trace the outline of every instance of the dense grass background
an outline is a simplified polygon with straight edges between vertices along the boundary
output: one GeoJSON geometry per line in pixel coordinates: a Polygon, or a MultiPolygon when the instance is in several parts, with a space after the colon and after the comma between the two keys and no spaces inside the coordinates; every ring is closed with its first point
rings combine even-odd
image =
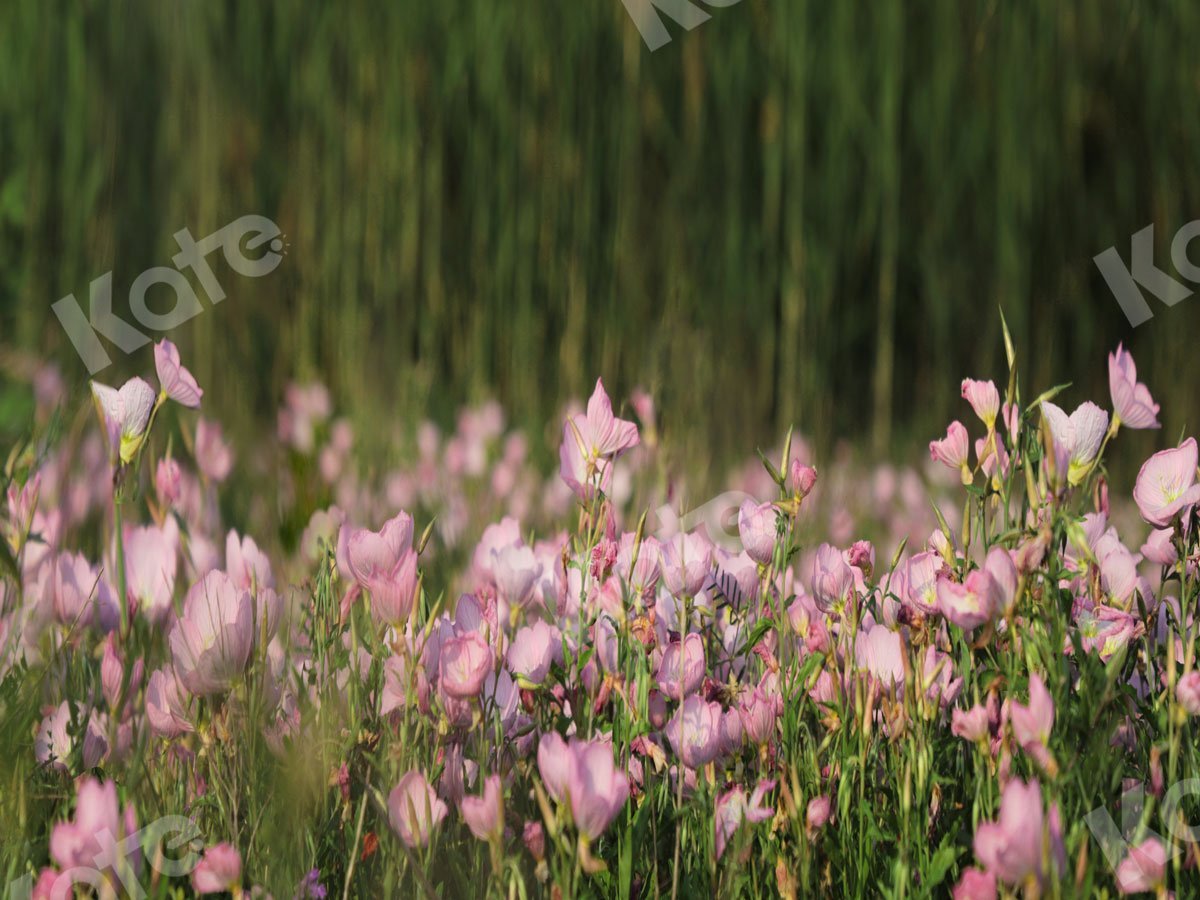
{"type": "Polygon", "coordinates": [[[1091,260],[1112,244],[1128,259],[1129,235],[1153,221],[1162,266],[1175,230],[1200,214],[1199,7],[1191,2],[1002,3],[845,4],[746,0],[650,54],[619,1],[463,0],[385,4],[91,2],[5,3],[0,11],[0,337],[6,345],[57,355],[74,381],[85,377],[49,305],[112,269],[119,310],[131,280],[175,251],[171,235],[185,225],[199,237],[250,211],[273,217],[287,234],[290,254],[275,274],[253,281],[220,268],[228,300],[172,333],[208,393],[207,404],[243,437],[275,407],[287,378],[323,378],[379,448],[391,438],[378,422],[430,413],[445,419],[458,404],[496,395],[518,421],[541,429],[565,397],[584,394],[599,373],[621,397],[637,382],[656,391],[674,445],[696,464],[739,456],[793,422],[825,446],[838,437],[864,438],[877,450],[917,454],[955,408],[959,378],[1003,372],[998,305],[1006,312],[1026,376],[1040,387],[1082,371],[1095,381],[1067,398],[1107,400],[1103,354],[1125,339],[1162,406],[1168,435],[1197,420],[1199,299],[1185,301],[1132,331],[1091,260]]]}

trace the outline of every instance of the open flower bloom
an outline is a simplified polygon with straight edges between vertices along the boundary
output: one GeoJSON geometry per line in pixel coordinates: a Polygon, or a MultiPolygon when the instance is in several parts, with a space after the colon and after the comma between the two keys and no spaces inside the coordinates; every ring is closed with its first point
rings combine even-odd
{"type": "Polygon", "coordinates": [[[255,606],[249,592],[236,586],[226,573],[214,569],[189,590],[184,603],[184,611],[171,632],[170,641],[175,670],[182,684],[192,693],[202,696],[227,691],[247,667],[255,636],[255,606]]]}
{"type": "Polygon", "coordinates": [[[500,837],[504,827],[503,802],[503,791],[500,775],[489,775],[484,783],[483,797],[464,796],[460,804],[460,813],[473,834],[481,840],[492,840],[500,837]]]}
{"type": "Polygon", "coordinates": [[[1115,420],[1131,429],[1160,428],[1158,419],[1159,405],[1154,402],[1146,385],[1137,381],[1136,367],[1131,355],[1119,344],[1115,353],[1109,355],[1108,360],[1109,381],[1115,420]]]}
{"type": "Polygon", "coordinates": [[[969,438],[966,428],[957,420],[949,425],[946,437],[940,440],[931,441],[929,446],[931,459],[959,472],[963,484],[971,484],[972,475],[969,465],[969,438]]]}
{"type": "Polygon", "coordinates": [[[152,673],[147,684],[145,695],[146,717],[153,733],[168,739],[194,730],[188,703],[190,699],[179,681],[173,668],[169,666],[152,673]]]}
{"type": "Polygon", "coordinates": [[[1119,892],[1123,895],[1155,891],[1164,884],[1167,860],[1166,848],[1158,838],[1151,837],[1131,849],[1115,870],[1115,878],[1119,892]]]}
{"type": "Polygon", "coordinates": [[[1006,883],[1017,886],[1032,878],[1040,882],[1048,875],[1044,865],[1043,848],[1048,836],[1051,862],[1061,872],[1065,867],[1065,854],[1062,847],[1061,824],[1056,807],[1052,807],[1048,817],[1044,811],[1040,785],[1035,781],[1027,783],[1015,778],[1004,787],[997,821],[982,823],[977,828],[974,843],[975,853],[987,870],[1006,883]]]}
{"type": "Polygon", "coordinates": [[[1010,718],[1014,736],[1019,744],[1028,751],[1035,747],[1045,748],[1048,743],[1054,722],[1055,710],[1053,699],[1040,676],[1035,673],[1030,676],[1030,701],[1027,707],[1013,701],[1010,708],[1010,718]]]}
{"type": "Polygon", "coordinates": [[[1196,485],[1197,445],[1194,438],[1188,438],[1179,447],[1155,453],[1143,464],[1138,474],[1133,495],[1140,512],[1147,522],[1160,528],[1169,527],[1178,515],[1200,502],[1200,485],[1196,485]]]}
{"type": "Polygon", "coordinates": [[[995,581],[987,569],[971,571],[963,583],[956,583],[945,577],[938,580],[938,609],[947,620],[965,630],[970,630],[989,622],[1001,612],[995,581]]]}
{"type": "Polygon", "coordinates": [[[154,346],[155,367],[163,395],[187,407],[198,408],[204,392],[198,385],[190,371],[181,365],[178,349],[171,341],[165,339],[154,346]]]}
{"type": "Polygon", "coordinates": [[[555,646],[562,640],[554,627],[539,619],[531,625],[523,627],[517,631],[507,649],[507,663],[511,672],[527,685],[539,685],[544,681],[554,659],[555,646]]]}
{"type": "Polygon", "coordinates": [[[713,566],[715,549],[712,544],[703,534],[693,532],[685,534],[679,534],[658,544],[661,577],[663,584],[674,597],[693,596],[700,591],[713,566]]]}
{"type": "Polygon", "coordinates": [[[142,445],[155,406],[156,396],[152,388],[143,380],[135,377],[129,380],[118,390],[97,382],[91,382],[93,397],[110,444],[110,457],[123,463],[131,462],[142,445]]]}
{"type": "Polygon", "coordinates": [[[412,549],[413,523],[411,516],[402,512],[383,525],[379,533],[364,529],[344,530],[347,567],[360,588],[369,592],[372,612],[376,619],[395,626],[402,626],[409,618],[416,598],[417,584],[417,553],[412,549]]]}
{"type": "Polygon", "coordinates": [[[201,418],[197,423],[195,435],[195,459],[200,472],[209,480],[216,483],[223,482],[231,472],[233,464],[233,451],[224,440],[222,427],[218,424],[201,418]]]}
{"type": "Polygon", "coordinates": [[[236,848],[228,843],[221,843],[206,849],[201,860],[193,871],[191,876],[193,887],[198,894],[204,894],[228,892],[240,887],[241,881],[242,860],[236,848]]]}
{"type": "Polygon", "coordinates": [[[702,682],[706,672],[705,657],[702,638],[698,633],[687,634],[682,643],[682,649],[679,641],[671,642],[664,650],[656,678],[659,690],[668,697],[677,701],[696,691],[702,682]]]}
{"type": "Polygon", "coordinates": [[[572,814],[577,827],[586,838],[594,839],[600,836],[627,801],[629,794],[629,778],[615,767],[611,743],[595,740],[587,742],[573,742],[571,749],[571,769],[568,785],[572,814]]]}
{"type": "Polygon", "coordinates": [[[715,853],[718,860],[722,857],[729,839],[735,834],[742,823],[757,823],[766,821],[774,815],[774,808],[763,805],[763,799],[775,786],[775,781],[767,780],[759,783],[748,798],[744,788],[736,787],[726,792],[717,800],[714,818],[715,838],[715,853]]]}
{"type": "Polygon", "coordinates": [[[1000,407],[1000,400],[998,391],[993,381],[978,381],[970,379],[964,379],[961,384],[961,392],[964,399],[968,400],[976,414],[990,431],[994,430],[996,420],[1000,407]]]}
{"type": "Polygon", "coordinates": [[[1081,483],[1095,461],[1109,423],[1107,412],[1090,402],[1082,403],[1069,417],[1060,407],[1049,401],[1043,401],[1041,405],[1043,415],[1049,424],[1056,451],[1066,456],[1068,463],[1068,480],[1073,486],[1081,483]]]}
{"type": "Polygon", "coordinates": [[[141,853],[136,840],[130,856],[120,851],[123,840],[137,831],[137,821],[133,806],[126,806],[122,814],[118,799],[116,784],[110,781],[102,782],[86,775],[78,784],[75,817],[73,821],[54,825],[50,838],[50,856],[59,867],[65,870],[75,868],[112,870],[107,868],[116,859],[128,864],[133,872],[140,870],[141,853]]]}
{"type": "Polygon", "coordinates": [[[686,767],[693,769],[701,768],[719,755],[720,747],[722,708],[717,702],[707,702],[698,694],[688,696],[664,729],[664,733],[675,752],[686,767]]]}
{"type": "Polygon", "coordinates": [[[140,608],[151,624],[162,626],[171,617],[178,562],[178,529],[173,518],[168,518],[165,527],[150,526],[126,528],[124,546],[126,573],[126,588],[129,600],[140,608]]]}
{"type": "Polygon", "coordinates": [[[389,794],[387,803],[390,824],[405,845],[411,848],[427,846],[434,830],[447,815],[448,808],[438,797],[423,775],[419,771],[413,770],[405,774],[389,794]]]}
{"type": "Polygon", "coordinates": [[[813,583],[813,598],[818,608],[825,613],[840,615],[846,610],[847,604],[855,594],[855,580],[853,571],[838,549],[828,544],[822,544],[818,549],[814,563],[813,583]]]}
{"type": "Polygon", "coordinates": [[[449,697],[464,699],[478,695],[488,674],[492,671],[494,663],[493,651],[478,631],[468,631],[443,642],[441,647],[439,661],[439,686],[449,697]]]}
{"type": "Polygon", "coordinates": [[[611,462],[623,453],[640,443],[636,423],[614,417],[610,399],[604,389],[602,380],[598,379],[587,407],[587,413],[575,415],[564,424],[562,443],[560,447],[560,476],[581,500],[589,501],[596,486],[603,492],[608,493],[611,477],[611,462]]]}

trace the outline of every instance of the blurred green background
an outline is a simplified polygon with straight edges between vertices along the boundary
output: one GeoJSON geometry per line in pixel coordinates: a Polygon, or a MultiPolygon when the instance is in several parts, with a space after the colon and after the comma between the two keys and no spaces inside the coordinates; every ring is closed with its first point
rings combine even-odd
{"type": "MultiPolygon", "coordinates": [[[[1156,317],[1132,330],[1091,259],[1114,244],[1128,263],[1130,234],[1154,222],[1158,262],[1170,272],[1170,237],[1200,213],[1200,6],[1192,2],[884,2],[860,4],[754,0],[711,10],[712,20],[650,53],[619,0],[434,0],[387,3],[14,1],[0,7],[0,343],[57,358],[75,386],[87,378],[49,307],[111,269],[118,312],[132,280],[146,267],[168,264],[179,228],[201,236],[248,212],[270,216],[288,236],[288,257],[271,276],[250,280],[217,266],[227,299],[171,333],[207,392],[206,403],[243,446],[269,427],[288,379],[322,379],[359,425],[360,442],[385,447],[396,428],[426,414],[447,421],[459,404],[496,396],[516,422],[541,433],[566,397],[586,395],[598,374],[618,399],[639,383],[655,392],[669,440],[698,467],[740,458],[794,423],[824,448],[845,437],[874,452],[913,457],[964,408],[957,391],[963,375],[1003,377],[999,306],[1004,308],[1023,366],[1027,397],[1057,381],[1074,380],[1065,402],[1108,401],[1105,354],[1124,339],[1164,411],[1165,435],[1138,437],[1146,451],[1198,421],[1200,298],[1168,309],[1147,295],[1156,317]]],[[[148,349],[99,376],[108,382],[152,368],[148,349]]]]}

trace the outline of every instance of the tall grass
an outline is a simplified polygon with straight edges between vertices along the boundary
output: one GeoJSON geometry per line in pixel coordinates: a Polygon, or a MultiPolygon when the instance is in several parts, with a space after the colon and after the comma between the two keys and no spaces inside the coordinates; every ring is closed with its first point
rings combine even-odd
{"type": "MultiPolygon", "coordinates": [[[[496,394],[523,423],[551,421],[557,404],[603,374],[620,394],[639,381],[656,390],[675,444],[687,458],[722,460],[795,421],[824,445],[841,436],[870,435],[876,447],[918,447],[946,419],[957,379],[1000,366],[997,306],[1003,307],[1030,379],[1046,384],[1093,367],[1098,353],[1130,340],[1174,432],[1200,410],[1193,392],[1200,364],[1191,348],[1200,302],[1165,309],[1133,335],[1090,259],[1152,221],[1164,266],[1174,229],[1200,214],[1197,99],[1200,8],[1187,2],[1063,4],[932,1],[918,8],[746,0],[651,55],[618,0],[366,4],[62,3],[6,3],[0,16],[0,322],[6,342],[56,353],[83,378],[49,304],[111,268],[119,296],[141,270],[168,260],[179,227],[202,235],[249,211],[275,218],[291,242],[284,266],[258,282],[221,271],[229,299],[172,334],[215,395],[232,398],[221,417],[244,429],[274,406],[286,378],[322,377],[361,419],[402,416],[496,394]]],[[[376,427],[363,435],[383,445],[391,435],[376,427]]]]}

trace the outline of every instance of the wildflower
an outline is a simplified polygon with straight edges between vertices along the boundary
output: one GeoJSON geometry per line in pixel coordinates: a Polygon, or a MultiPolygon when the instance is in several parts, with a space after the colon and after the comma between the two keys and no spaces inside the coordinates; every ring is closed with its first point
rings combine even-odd
{"type": "Polygon", "coordinates": [[[855,592],[855,581],[853,572],[839,551],[828,544],[822,544],[818,549],[814,563],[813,584],[813,596],[818,607],[822,612],[840,615],[855,592]]]}
{"type": "Polygon", "coordinates": [[[494,663],[493,652],[478,631],[468,631],[444,642],[441,648],[439,666],[439,687],[452,697],[462,699],[477,696],[482,688],[485,677],[492,671],[494,663]]]}
{"type": "Polygon", "coordinates": [[[118,390],[96,382],[91,383],[93,397],[109,442],[110,460],[128,464],[133,460],[142,446],[155,406],[156,398],[153,390],[144,380],[135,377],[129,380],[118,390]]]}
{"type": "Polygon", "coordinates": [[[220,424],[200,418],[197,423],[195,437],[195,457],[197,466],[202,474],[210,481],[217,483],[223,482],[231,472],[233,463],[233,451],[224,440],[220,424]]]}
{"type": "Polygon", "coordinates": [[[1158,420],[1159,405],[1154,402],[1145,384],[1138,382],[1135,364],[1131,355],[1119,344],[1117,351],[1108,356],[1109,382],[1114,411],[1114,425],[1123,424],[1132,429],[1160,428],[1158,420]]]}
{"type": "Polygon", "coordinates": [[[722,857],[728,842],[743,823],[757,823],[766,821],[774,815],[774,809],[763,804],[764,796],[774,788],[775,783],[772,779],[760,782],[748,797],[744,788],[736,787],[722,794],[717,800],[714,817],[715,841],[715,853],[718,860],[722,857]]]}
{"type": "Polygon", "coordinates": [[[776,534],[776,515],[772,503],[755,504],[753,500],[748,499],[743,502],[739,510],[738,519],[739,535],[746,553],[757,563],[765,565],[771,561],[774,549],[776,534]]]}
{"type": "Polygon", "coordinates": [[[170,636],[170,644],[175,670],[182,684],[195,694],[203,696],[227,691],[247,667],[254,641],[254,602],[248,592],[235,586],[229,576],[219,571],[212,571],[190,589],[185,598],[183,615],[177,619],[170,636]]]}
{"type": "Polygon", "coordinates": [[[1028,707],[1014,701],[1010,707],[1010,719],[1014,736],[1022,748],[1041,762],[1047,758],[1047,749],[1054,722],[1055,710],[1053,699],[1040,676],[1035,673],[1030,676],[1030,701],[1028,707]]]}
{"type": "Polygon", "coordinates": [[[389,521],[377,532],[361,529],[344,529],[347,567],[359,586],[370,594],[372,613],[377,620],[400,627],[408,620],[415,602],[417,589],[417,554],[411,547],[413,532],[413,520],[407,513],[401,512],[389,521]]]}
{"type": "Polygon", "coordinates": [[[976,414],[990,432],[994,431],[996,419],[1000,406],[1000,397],[993,381],[978,381],[970,379],[964,379],[961,384],[961,392],[964,399],[968,400],[976,414]]]}
{"type": "Polygon", "coordinates": [[[178,464],[173,458],[168,456],[158,461],[155,472],[155,489],[160,504],[164,507],[170,508],[180,499],[182,491],[182,476],[178,464]]]}
{"type": "Polygon", "coordinates": [[[797,499],[802,499],[812,492],[817,480],[817,472],[815,468],[801,463],[799,459],[793,459],[790,471],[790,478],[793,492],[797,499]]]}
{"type": "Polygon", "coordinates": [[[1109,422],[1107,413],[1091,402],[1082,403],[1069,417],[1060,407],[1049,401],[1043,401],[1041,405],[1043,415],[1049,424],[1056,451],[1066,456],[1068,463],[1068,480],[1071,485],[1078,485],[1086,477],[1097,457],[1109,422]]]}
{"type": "Polygon", "coordinates": [[[201,860],[191,874],[192,886],[198,894],[218,893],[236,891],[240,888],[242,872],[242,860],[236,848],[228,843],[221,843],[206,849],[201,860]]]}
{"type": "Polygon", "coordinates": [[[956,736],[973,743],[979,743],[989,736],[990,717],[988,709],[984,705],[977,704],[966,711],[954,709],[951,718],[951,732],[956,736]]]}
{"type": "Polygon", "coordinates": [[[1189,715],[1200,716],[1200,672],[1195,670],[1182,676],[1176,686],[1176,698],[1180,705],[1189,715]]]}
{"type": "Polygon", "coordinates": [[[962,483],[971,484],[973,477],[968,463],[969,447],[969,440],[966,428],[959,421],[953,421],[948,428],[946,437],[940,440],[931,441],[929,446],[932,459],[960,472],[962,483]]]}
{"type": "Polygon", "coordinates": [[[692,633],[683,638],[682,647],[679,641],[669,643],[663,653],[655,681],[661,693],[670,698],[678,701],[697,690],[706,674],[706,668],[703,642],[699,634],[692,633]]]}
{"type": "Polygon", "coordinates": [[[722,710],[718,703],[705,701],[700,695],[694,694],[688,696],[664,729],[664,733],[675,752],[686,767],[693,769],[700,768],[715,759],[720,751],[720,729],[722,710]]]}
{"type": "Polygon", "coordinates": [[[997,895],[996,884],[996,876],[992,873],[973,868],[966,870],[953,891],[953,900],[995,900],[997,895]]]}
{"type": "Polygon", "coordinates": [[[1052,808],[1049,816],[1045,815],[1040,785],[1035,781],[1027,783],[1015,778],[1008,782],[1003,791],[998,820],[979,824],[974,842],[975,853],[987,870],[1006,883],[1016,886],[1030,880],[1042,882],[1046,875],[1043,864],[1043,842],[1049,836],[1052,861],[1060,871],[1066,866],[1061,841],[1061,825],[1056,808],[1052,808]]]}
{"type": "Polygon", "coordinates": [[[714,547],[703,534],[692,532],[666,539],[659,544],[661,581],[673,597],[692,597],[701,590],[712,569],[714,561],[714,547]]]}
{"type": "Polygon", "coordinates": [[[508,667],[524,686],[536,686],[544,681],[553,661],[555,645],[560,641],[555,629],[547,623],[539,619],[531,625],[518,630],[508,648],[507,653],[508,667]]]}
{"type": "Polygon", "coordinates": [[[472,833],[481,840],[494,840],[499,838],[504,829],[503,802],[503,791],[499,775],[489,775],[485,781],[482,797],[465,796],[460,803],[460,812],[472,833]]]}
{"type": "Polygon", "coordinates": [[[186,692],[180,683],[173,668],[167,666],[152,673],[147,684],[145,695],[145,708],[147,720],[153,733],[165,738],[171,738],[194,730],[188,709],[186,692]]]}
{"type": "Polygon", "coordinates": [[[129,602],[136,605],[153,625],[164,626],[173,612],[173,602],[178,562],[178,530],[172,518],[166,527],[147,526],[126,529],[124,537],[126,588],[129,602]]]}
{"type": "Polygon", "coordinates": [[[1197,445],[1194,438],[1188,438],[1179,447],[1154,453],[1142,466],[1136,480],[1133,497],[1144,519],[1152,525],[1162,528],[1169,527],[1178,516],[1200,502],[1200,485],[1195,484],[1197,464],[1197,445]]]}
{"type": "Polygon", "coordinates": [[[971,572],[961,584],[942,576],[938,582],[938,609],[947,620],[965,630],[971,630],[993,620],[1001,612],[998,592],[994,579],[988,571],[978,569],[971,572]]]}
{"type": "Polygon", "coordinates": [[[760,745],[769,742],[774,733],[777,715],[775,698],[760,684],[743,693],[739,699],[736,709],[736,713],[740,720],[742,730],[753,743],[760,745]]]}
{"type": "Polygon", "coordinates": [[[812,797],[806,807],[806,830],[811,835],[819,831],[830,820],[832,812],[832,799],[827,795],[823,794],[812,797]]]}
{"type": "Polygon", "coordinates": [[[132,805],[126,806],[122,812],[118,799],[116,783],[85,776],[78,782],[75,820],[54,825],[50,837],[49,846],[51,859],[64,871],[74,868],[95,869],[106,861],[127,863],[135,872],[140,870],[141,852],[135,841],[129,855],[116,852],[127,836],[133,836],[137,829],[136,813],[132,805]]]}
{"type": "Polygon", "coordinates": [[[1126,856],[1117,867],[1115,877],[1121,895],[1156,891],[1164,885],[1167,859],[1165,847],[1159,839],[1152,837],[1131,848],[1126,856]]]}
{"type": "Polygon", "coordinates": [[[404,775],[389,794],[387,804],[390,824],[405,845],[411,848],[427,846],[434,831],[449,812],[446,804],[442,802],[419,771],[412,770],[404,775]]]}
{"type": "Polygon", "coordinates": [[[172,399],[186,407],[199,408],[203,392],[190,371],[181,365],[179,351],[173,343],[165,339],[154,347],[155,366],[160,385],[160,397],[172,399]]]}

